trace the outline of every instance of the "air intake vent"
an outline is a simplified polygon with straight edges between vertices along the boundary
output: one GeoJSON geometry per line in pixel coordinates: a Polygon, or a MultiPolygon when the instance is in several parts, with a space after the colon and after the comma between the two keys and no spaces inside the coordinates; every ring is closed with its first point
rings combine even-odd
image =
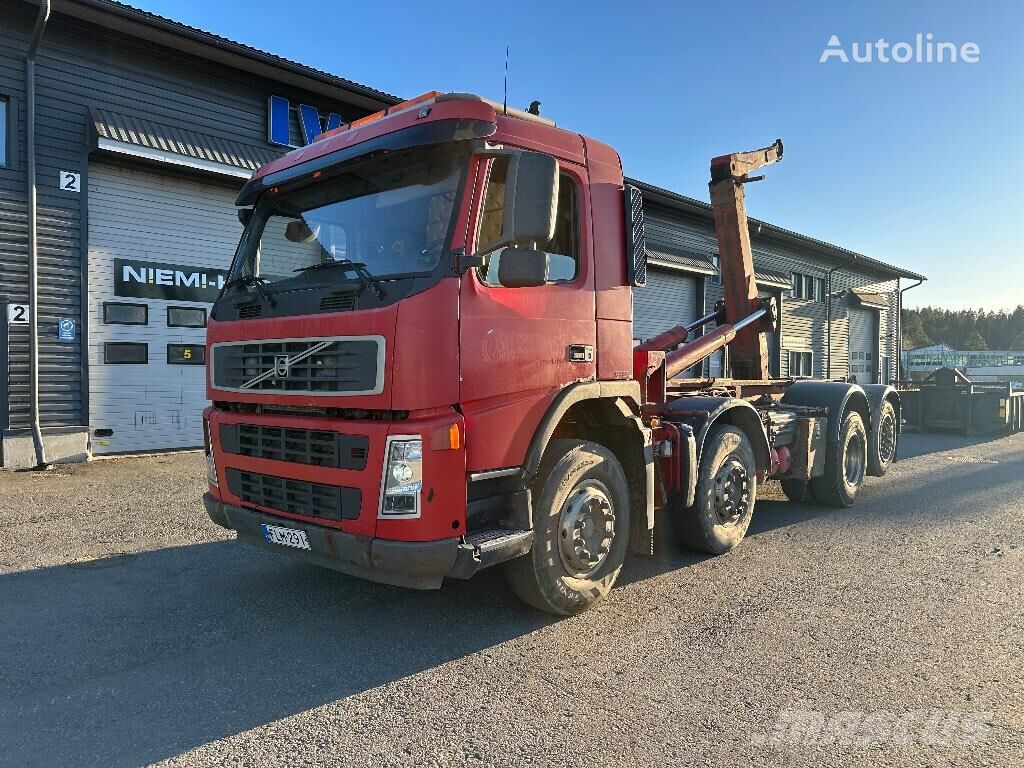
{"type": "Polygon", "coordinates": [[[366,436],[346,435],[328,431],[275,427],[267,425],[222,424],[220,428],[221,447],[226,453],[286,462],[345,469],[362,470],[367,464],[368,440],[366,436]]]}
{"type": "Polygon", "coordinates": [[[341,293],[335,293],[322,298],[319,307],[320,312],[334,312],[351,311],[355,309],[356,305],[356,298],[357,294],[354,292],[345,292],[341,293]]]}
{"type": "Polygon", "coordinates": [[[248,319],[260,317],[262,313],[262,305],[257,303],[238,305],[237,318],[240,319],[248,319]]]}
{"type": "Polygon", "coordinates": [[[230,492],[247,503],[296,515],[334,521],[358,519],[361,503],[361,493],[359,489],[327,485],[228,468],[226,472],[230,492]]]}

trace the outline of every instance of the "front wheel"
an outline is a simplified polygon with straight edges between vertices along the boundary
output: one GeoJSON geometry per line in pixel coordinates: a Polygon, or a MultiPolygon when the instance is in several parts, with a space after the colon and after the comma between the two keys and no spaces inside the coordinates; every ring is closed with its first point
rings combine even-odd
{"type": "Polygon", "coordinates": [[[548,444],[534,487],[534,539],[531,553],[506,563],[505,572],[513,591],[528,604],[550,613],[569,615],[588,609],[608,594],[618,576],[627,553],[630,512],[628,486],[622,467],[614,455],[605,447],[589,441],[558,439],[548,444]]]}

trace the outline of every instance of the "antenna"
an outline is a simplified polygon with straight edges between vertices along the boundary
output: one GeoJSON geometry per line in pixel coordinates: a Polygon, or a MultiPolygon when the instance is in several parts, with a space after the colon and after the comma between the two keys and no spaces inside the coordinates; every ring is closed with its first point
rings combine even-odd
{"type": "Polygon", "coordinates": [[[507,105],[508,83],[509,53],[509,47],[506,45],[506,51],[504,77],[504,91],[503,110],[503,114],[507,115],[507,105]]]}

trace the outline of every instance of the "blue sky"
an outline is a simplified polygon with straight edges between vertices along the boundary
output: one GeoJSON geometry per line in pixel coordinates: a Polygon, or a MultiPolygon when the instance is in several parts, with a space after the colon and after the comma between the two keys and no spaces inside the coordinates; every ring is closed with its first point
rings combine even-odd
{"type": "Polygon", "coordinates": [[[622,156],[627,174],[706,201],[708,161],[712,155],[762,146],[781,136],[787,148],[783,165],[768,170],[769,181],[747,188],[750,215],[928,275],[930,282],[906,295],[908,305],[1008,308],[1024,302],[1024,251],[1019,233],[1022,214],[1024,95],[1024,4],[989,0],[832,3],[812,2],[521,2],[502,6],[477,2],[282,3],[250,0],[243,4],[188,0],[135,0],[140,7],[407,98],[429,90],[465,90],[501,98],[505,45],[510,47],[509,103],[521,107],[540,99],[544,114],[571,128],[613,144],[622,156]],[[917,33],[932,33],[934,41],[976,42],[981,60],[974,64],[818,63],[831,34],[837,35],[849,54],[853,41],[913,41],[917,33]]]}

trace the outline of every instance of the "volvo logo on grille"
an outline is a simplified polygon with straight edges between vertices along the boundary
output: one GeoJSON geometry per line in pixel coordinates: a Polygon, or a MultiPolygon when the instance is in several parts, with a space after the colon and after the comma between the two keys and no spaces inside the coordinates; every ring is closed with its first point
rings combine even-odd
{"type": "Polygon", "coordinates": [[[274,378],[287,378],[290,373],[290,362],[287,355],[278,355],[275,359],[274,378]]]}
{"type": "Polygon", "coordinates": [[[334,344],[333,339],[316,343],[301,352],[292,355],[280,354],[275,355],[273,367],[246,381],[241,385],[241,389],[250,389],[269,379],[277,380],[291,377],[291,367],[310,358],[334,344]]]}

